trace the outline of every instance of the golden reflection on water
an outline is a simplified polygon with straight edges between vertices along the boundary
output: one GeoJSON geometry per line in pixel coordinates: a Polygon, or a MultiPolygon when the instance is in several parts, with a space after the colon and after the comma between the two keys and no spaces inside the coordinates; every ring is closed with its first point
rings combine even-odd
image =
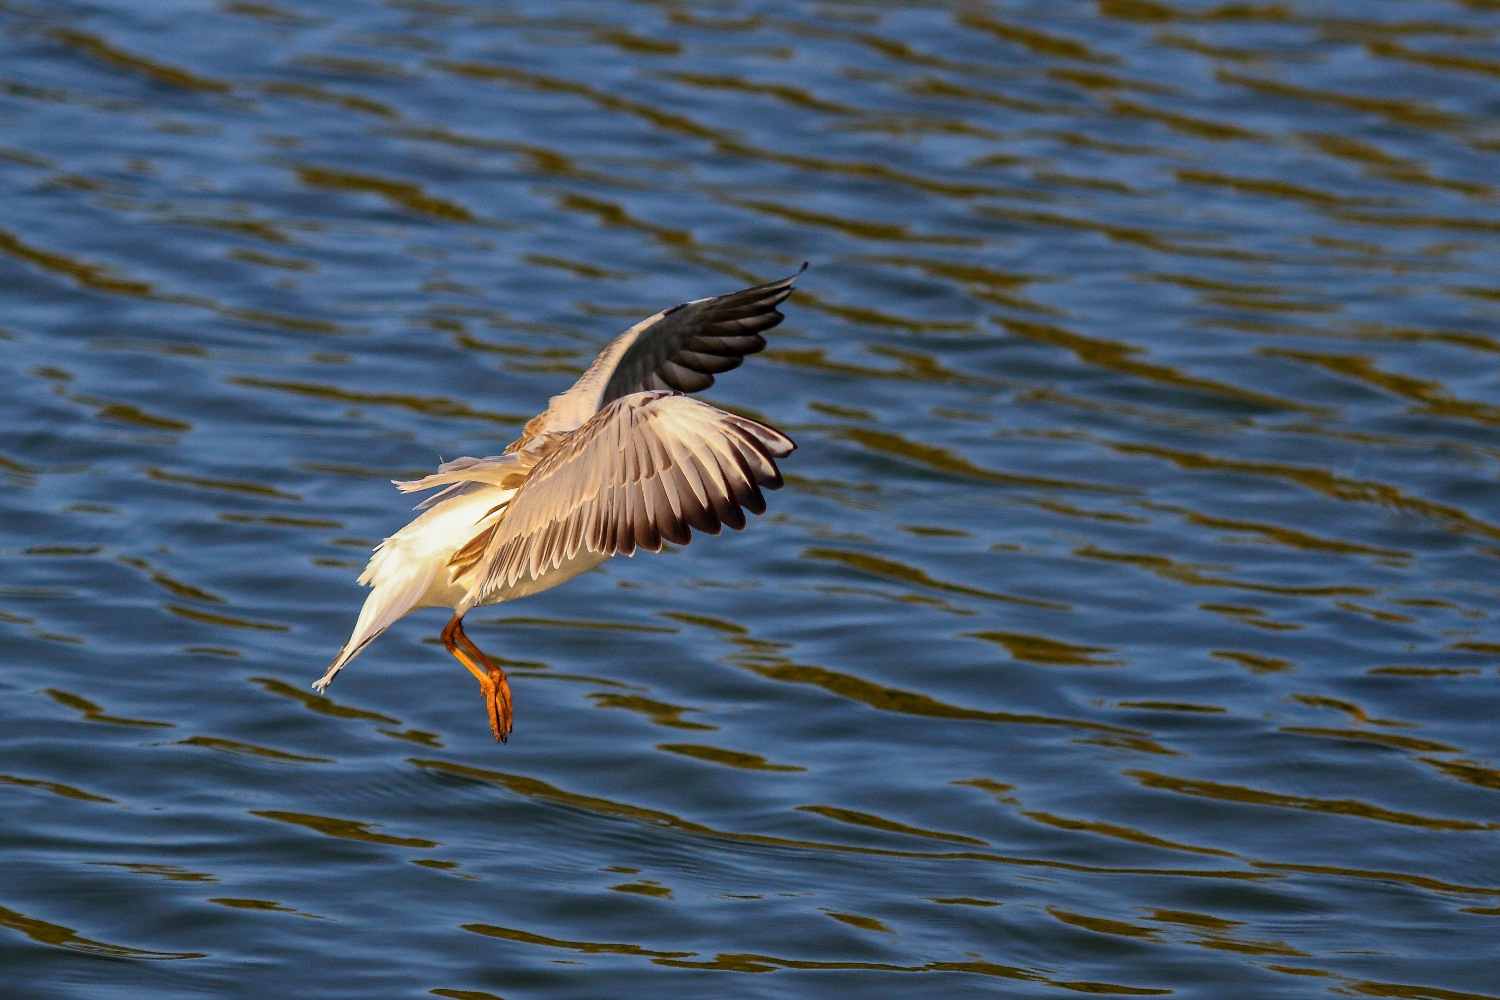
{"type": "Polygon", "coordinates": [[[144,949],[95,940],[81,935],[66,926],[27,916],[10,908],[0,907],[0,925],[17,932],[36,942],[61,948],[109,957],[152,961],[194,959],[206,957],[204,953],[182,953],[144,949]]]}

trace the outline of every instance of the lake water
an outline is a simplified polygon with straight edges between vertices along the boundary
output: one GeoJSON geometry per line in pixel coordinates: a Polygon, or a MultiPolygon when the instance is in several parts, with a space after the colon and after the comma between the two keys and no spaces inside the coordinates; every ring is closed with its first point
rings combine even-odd
{"type": "Polygon", "coordinates": [[[1500,996],[1500,442],[1500,5],[1493,0],[1212,0],[512,3],[447,0],[0,0],[0,890],[0,994],[17,1000],[244,998],[1056,997],[1071,993],[1199,999],[1364,996],[1443,1000],[1500,996]],[[459,455],[497,453],[615,332],[658,308],[788,274],[811,261],[770,347],[707,394],[796,438],[784,488],[747,530],[608,565],[561,588],[470,615],[470,635],[510,667],[518,727],[508,746],[492,743],[474,680],[436,643],[444,612],[414,613],[369,648],[322,698],[308,689],[347,635],[365,593],[353,582],[373,545],[407,521],[411,501],[388,486],[459,455]]]}

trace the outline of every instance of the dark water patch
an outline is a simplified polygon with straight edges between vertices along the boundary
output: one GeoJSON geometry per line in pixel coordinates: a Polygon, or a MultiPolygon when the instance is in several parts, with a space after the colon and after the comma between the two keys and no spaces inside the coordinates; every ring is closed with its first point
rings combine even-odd
{"type": "Polygon", "coordinates": [[[299,911],[270,900],[227,897],[208,898],[207,902],[233,909],[262,912],[283,913],[314,919],[328,919],[318,915],[299,911]]]}
{"type": "Polygon", "coordinates": [[[1232,857],[1230,852],[1207,847],[1183,844],[1163,839],[1132,828],[1114,824],[1065,818],[1039,811],[1025,811],[1020,814],[1036,822],[1059,829],[1113,838],[1145,846],[1192,853],[1232,857]]]}
{"type": "Polygon", "coordinates": [[[1017,660],[1047,665],[1070,666],[1115,666],[1124,662],[1117,659],[1101,659],[1096,654],[1114,652],[1111,648],[1078,645],[1040,636],[992,631],[970,633],[971,636],[1001,645],[1017,660]]]}
{"type": "Polygon", "coordinates": [[[422,414],[447,418],[465,418],[507,424],[522,424],[525,419],[474,410],[464,403],[445,397],[426,397],[387,393],[354,393],[334,386],[294,383],[246,377],[239,377],[229,380],[234,384],[344,403],[355,403],[366,406],[395,407],[422,414]]]}
{"type": "Polygon", "coordinates": [[[142,76],[154,83],[185,89],[215,93],[224,93],[232,89],[229,84],[161,63],[146,57],[126,51],[93,34],[75,29],[55,29],[49,33],[54,40],[103,64],[142,76]]]}
{"type": "Polygon", "coordinates": [[[896,580],[963,596],[1016,603],[1062,611],[1070,610],[1067,606],[1051,602],[988,591],[933,579],[922,570],[892,560],[857,552],[824,548],[807,549],[801,554],[803,559],[825,561],[847,566],[877,576],[896,580]]]}
{"type": "Polygon", "coordinates": [[[1350,816],[1382,822],[1444,831],[1474,831],[1494,829],[1498,826],[1493,823],[1427,817],[1388,809],[1356,800],[1330,800],[1272,792],[1248,787],[1208,781],[1180,778],[1143,771],[1134,771],[1129,774],[1147,787],[1161,789],[1187,795],[1232,802],[1350,816]]]}
{"type": "Polygon", "coordinates": [[[777,772],[802,772],[808,769],[800,766],[770,763],[764,756],[698,744],[658,744],[656,748],[665,751],[726,766],[747,770],[777,772]]]}
{"type": "Polygon", "coordinates": [[[394,725],[399,723],[398,719],[378,713],[338,704],[328,697],[311,693],[272,678],[259,677],[250,679],[269,693],[301,703],[306,709],[319,714],[341,719],[381,722],[394,725]]]}
{"type": "Polygon", "coordinates": [[[985,841],[963,835],[923,829],[859,811],[820,805],[806,805],[797,807],[799,811],[811,813],[842,823],[910,836],[954,843],[988,846],[985,841]]]}
{"type": "Polygon", "coordinates": [[[220,879],[210,874],[185,870],[179,866],[160,864],[121,862],[90,862],[103,867],[116,867],[135,873],[161,878],[168,881],[192,882],[211,884],[217,884],[220,879]]]}
{"type": "Polygon", "coordinates": [[[278,763],[299,764],[334,763],[330,758],[299,754],[255,745],[227,738],[198,735],[180,741],[182,745],[200,747],[225,753],[278,763]]]}
{"type": "Polygon", "coordinates": [[[1296,734],[1367,743],[1416,752],[1456,752],[1455,748],[1439,742],[1392,734],[1352,729],[1341,729],[1325,727],[1295,726],[1282,727],[1282,731],[1296,734]]]}
{"type": "Polygon", "coordinates": [[[255,816],[305,828],[326,836],[386,846],[430,848],[440,846],[437,842],[421,838],[396,836],[377,832],[370,823],[348,819],[273,810],[258,810],[251,813],[255,816]]]}
{"type": "Polygon", "coordinates": [[[64,784],[43,779],[27,778],[0,773],[0,784],[16,787],[41,790],[63,798],[87,802],[113,804],[116,800],[101,796],[64,784]]]}
{"type": "Polygon", "coordinates": [[[948,449],[910,440],[896,433],[862,428],[839,428],[830,432],[829,436],[854,442],[877,456],[898,458],[938,472],[949,473],[1002,485],[1095,493],[1130,493],[1134,490],[1113,488],[1106,485],[1038,477],[1022,477],[981,467],[948,449]]]}
{"type": "Polygon", "coordinates": [[[613,891],[659,899],[671,899],[673,894],[671,889],[657,884],[649,880],[635,883],[624,883],[608,887],[613,891]]]}
{"type": "MultiPolygon", "coordinates": [[[[542,802],[642,825],[667,828],[695,838],[703,838],[798,851],[830,852],[855,856],[920,858],[958,863],[977,861],[1024,867],[1052,868],[1082,872],[1109,870],[1144,875],[1167,875],[1189,878],[1221,878],[1255,880],[1261,877],[1254,873],[1213,870],[1142,868],[1108,869],[1043,859],[1005,856],[989,852],[969,851],[927,852],[719,830],[657,810],[608,799],[571,792],[530,777],[438,761],[411,758],[408,762],[422,770],[501,786],[516,795],[542,802]]],[[[853,813],[854,825],[908,835],[915,829],[862,813],[853,813]]],[[[303,820],[323,822],[324,817],[295,817],[287,821],[301,824],[303,820]]],[[[343,832],[347,821],[327,820],[343,832]]],[[[851,813],[834,809],[841,820],[847,821],[851,813]]],[[[930,837],[933,831],[917,831],[918,837],[930,837]]],[[[363,824],[357,824],[354,833],[364,833],[363,824]]],[[[954,835],[941,834],[943,840],[954,835]]]]}
{"type": "Polygon", "coordinates": [[[1058,726],[1130,736],[1142,734],[1130,729],[1082,720],[974,709],[949,704],[920,693],[884,686],[847,674],[812,665],[800,664],[768,658],[738,657],[736,661],[765,678],[788,683],[814,685],[838,696],[862,703],[881,711],[923,717],[1027,725],[1058,726]]]}
{"type": "Polygon", "coordinates": [[[473,222],[477,218],[470,210],[454,202],[428,194],[416,183],[327,168],[292,164],[300,182],[309,186],[333,190],[375,194],[385,198],[398,207],[446,221],[473,222]]]}
{"type": "Polygon", "coordinates": [[[117,276],[110,267],[78,260],[64,254],[51,251],[31,244],[16,234],[0,229],[0,252],[43,270],[69,278],[87,288],[124,295],[147,296],[153,294],[153,287],[148,283],[117,276]]]}
{"type": "Polygon", "coordinates": [[[244,629],[275,632],[288,632],[292,630],[287,626],[276,623],[257,621],[225,614],[213,613],[177,604],[165,603],[161,607],[171,614],[207,625],[236,629],[244,629]]]}
{"type": "Polygon", "coordinates": [[[654,724],[675,729],[710,731],[719,727],[682,718],[684,714],[698,710],[685,706],[679,706],[636,695],[617,694],[608,692],[597,692],[589,696],[596,707],[608,709],[622,709],[643,715],[654,724]]]}
{"type": "Polygon", "coordinates": [[[519,929],[508,928],[485,924],[466,924],[460,929],[479,935],[520,943],[567,950],[585,954],[612,954],[664,958],[690,957],[693,952],[672,952],[651,950],[635,944],[585,941],[571,941],[548,937],[519,929]]]}
{"type": "Polygon", "coordinates": [[[123,564],[144,572],[150,581],[176,597],[216,605],[226,605],[226,599],[203,589],[173,578],[164,572],[153,567],[147,560],[131,556],[121,556],[116,558],[123,564]]]}
{"type": "Polygon", "coordinates": [[[154,480],[206,490],[246,494],[296,502],[300,502],[303,498],[296,494],[265,484],[206,477],[171,472],[160,468],[147,468],[144,472],[147,477],[154,480]]]}
{"type": "Polygon", "coordinates": [[[65,707],[79,712],[82,718],[88,721],[120,726],[154,728],[172,728],[174,724],[161,721],[137,719],[125,717],[108,713],[100,706],[82,696],[54,688],[49,688],[43,692],[54,701],[65,707]]]}
{"type": "Polygon", "coordinates": [[[156,951],[101,941],[86,937],[71,928],[27,915],[6,907],[0,907],[0,926],[19,933],[39,944],[108,957],[151,961],[197,959],[209,957],[204,953],[156,951]]]}

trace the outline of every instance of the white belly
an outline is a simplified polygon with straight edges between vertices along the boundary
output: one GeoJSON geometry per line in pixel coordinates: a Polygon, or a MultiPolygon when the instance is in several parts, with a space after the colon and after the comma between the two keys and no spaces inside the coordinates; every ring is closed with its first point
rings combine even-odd
{"type": "Polygon", "coordinates": [[[419,573],[430,574],[423,593],[410,608],[445,607],[464,612],[475,606],[495,604],[543,591],[573,578],[606,561],[609,556],[583,551],[570,561],[536,579],[519,579],[514,586],[500,589],[475,602],[465,603],[473,586],[483,579],[485,567],[482,563],[455,578],[448,565],[456,552],[482,531],[504,518],[504,511],[492,513],[493,509],[509,500],[515,491],[486,487],[445,500],[384,541],[371,560],[359,582],[374,587],[419,573]]]}
{"type": "MultiPolygon", "coordinates": [[[[487,596],[482,600],[463,608],[500,603],[544,591],[567,581],[605,562],[610,556],[584,551],[579,552],[577,556],[556,569],[546,572],[538,579],[521,578],[512,587],[503,587],[487,596]]],[[[471,576],[482,576],[482,570],[460,579],[472,585],[471,576]]]]}

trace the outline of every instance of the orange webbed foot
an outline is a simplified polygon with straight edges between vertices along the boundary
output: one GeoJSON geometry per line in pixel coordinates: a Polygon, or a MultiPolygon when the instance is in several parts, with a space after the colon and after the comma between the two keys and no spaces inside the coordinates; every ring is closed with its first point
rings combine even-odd
{"type": "Polygon", "coordinates": [[[497,667],[490,665],[487,676],[481,682],[481,687],[486,703],[490,727],[496,741],[505,743],[513,728],[513,712],[511,692],[505,673],[497,667]]]}

